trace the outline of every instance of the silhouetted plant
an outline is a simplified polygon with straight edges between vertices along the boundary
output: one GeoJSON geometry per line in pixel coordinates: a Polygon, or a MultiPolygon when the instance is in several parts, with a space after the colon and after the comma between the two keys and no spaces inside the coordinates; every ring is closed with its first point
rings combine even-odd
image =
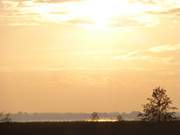
{"type": "Polygon", "coordinates": [[[3,112],[0,112],[0,122],[3,116],[3,112]]]}
{"type": "Polygon", "coordinates": [[[178,109],[175,107],[171,107],[172,102],[170,98],[167,96],[166,91],[166,90],[160,87],[156,87],[158,88],[153,89],[152,97],[146,99],[150,102],[144,105],[143,106],[143,113],[139,113],[138,116],[139,117],[143,120],[146,121],[156,121],[160,122],[161,121],[169,121],[176,120],[176,113],[172,111],[178,109]]]}
{"type": "Polygon", "coordinates": [[[9,113],[5,114],[1,112],[0,115],[0,122],[11,122],[12,120],[9,113]]]}
{"type": "Polygon", "coordinates": [[[96,121],[100,120],[99,119],[99,116],[97,112],[93,112],[91,115],[91,120],[96,121]]]}
{"type": "Polygon", "coordinates": [[[119,113],[116,118],[118,122],[123,121],[123,119],[121,115],[119,113]]]}

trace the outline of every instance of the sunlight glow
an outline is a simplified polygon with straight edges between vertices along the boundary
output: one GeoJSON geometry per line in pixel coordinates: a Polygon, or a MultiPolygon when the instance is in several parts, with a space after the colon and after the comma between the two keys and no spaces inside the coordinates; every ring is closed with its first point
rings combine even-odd
{"type": "Polygon", "coordinates": [[[72,16],[80,18],[85,18],[88,20],[90,20],[93,25],[93,27],[98,28],[103,28],[107,27],[113,23],[113,19],[123,17],[135,15],[142,13],[145,9],[146,8],[141,5],[137,4],[132,4],[127,1],[122,0],[124,1],[112,0],[111,1],[105,0],[88,0],[84,2],[83,2],[79,8],[75,10],[74,9],[71,13],[72,16]]]}
{"type": "Polygon", "coordinates": [[[115,119],[103,119],[95,120],[95,121],[90,119],[86,121],[89,122],[117,122],[117,120],[115,119]]]}
{"type": "Polygon", "coordinates": [[[64,23],[64,22],[73,24],[77,24],[86,28],[93,29],[105,29],[113,26],[118,24],[123,25],[129,22],[130,23],[137,22],[141,24],[148,23],[146,24],[153,22],[154,18],[151,17],[147,14],[144,13],[147,11],[151,8],[146,6],[141,3],[133,3],[129,1],[125,0],[110,0],[112,1],[106,0],[86,0],[84,1],[68,2],[56,4],[52,3],[34,3],[34,5],[31,5],[30,8],[31,12],[38,14],[42,22],[47,22],[64,23]]]}

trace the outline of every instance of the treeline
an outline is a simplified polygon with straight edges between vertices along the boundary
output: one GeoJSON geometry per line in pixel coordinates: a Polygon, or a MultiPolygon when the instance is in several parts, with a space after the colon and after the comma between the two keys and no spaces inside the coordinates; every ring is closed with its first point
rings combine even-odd
{"type": "MultiPolygon", "coordinates": [[[[168,96],[166,92],[167,92],[167,90],[160,87],[156,87],[158,88],[153,89],[152,96],[149,98],[147,98],[148,102],[148,103],[145,104],[144,103],[142,112],[138,112],[140,113],[136,116],[140,119],[138,120],[147,121],[161,122],[174,121],[179,120],[176,115],[175,109],[176,111],[177,109],[176,107],[172,106],[172,101],[168,96]]],[[[91,117],[92,117],[92,121],[98,121],[99,119],[98,113],[94,112],[91,117]]],[[[122,115],[118,115],[116,119],[118,120],[116,121],[123,121],[123,120],[121,116],[122,115]]]]}
{"type": "MultiPolygon", "coordinates": [[[[180,119],[178,118],[177,118],[175,110],[177,110],[177,108],[171,105],[173,104],[171,99],[170,98],[167,94],[167,90],[160,87],[158,87],[153,89],[152,95],[149,99],[148,97],[147,100],[148,102],[145,104],[143,106],[142,112],[139,112],[137,116],[139,118],[136,120],[147,121],[161,122],[176,121],[180,119]]],[[[12,119],[10,114],[8,113],[0,113],[0,122],[12,122],[12,119]]],[[[90,120],[94,122],[101,120],[98,113],[97,112],[93,112],[91,115],[90,120]]],[[[124,121],[122,116],[119,113],[116,117],[115,121],[121,122],[119,121],[124,121]]]]}

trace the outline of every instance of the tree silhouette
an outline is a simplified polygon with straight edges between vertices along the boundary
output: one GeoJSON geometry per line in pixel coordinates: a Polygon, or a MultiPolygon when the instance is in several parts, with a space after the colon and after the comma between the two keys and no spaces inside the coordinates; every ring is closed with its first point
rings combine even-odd
{"type": "Polygon", "coordinates": [[[1,112],[0,115],[0,122],[11,122],[12,120],[9,113],[5,114],[1,112]]]}
{"type": "Polygon", "coordinates": [[[175,117],[176,113],[172,111],[178,109],[175,107],[171,107],[172,102],[170,98],[167,96],[166,91],[166,90],[160,87],[156,87],[158,88],[153,89],[152,97],[146,99],[150,102],[144,105],[143,106],[143,113],[139,113],[138,116],[139,117],[143,120],[146,121],[157,121],[159,122],[164,121],[170,121],[178,119],[175,117]]]}
{"type": "Polygon", "coordinates": [[[121,115],[119,113],[116,118],[118,122],[124,121],[123,120],[123,119],[121,115]]]}
{"type": "Polygon", "coordinates": [[[91,115],[91,120],[94,121],[98,121],[99,120],[99,116],[97,112],[93,112],[91,115]]]}

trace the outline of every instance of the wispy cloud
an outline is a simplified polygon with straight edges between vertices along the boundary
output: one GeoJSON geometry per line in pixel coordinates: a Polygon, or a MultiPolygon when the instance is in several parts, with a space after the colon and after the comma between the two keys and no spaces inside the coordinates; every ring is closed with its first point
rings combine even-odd
{"type": "Polygon", "coordinates": [[[147,50],[145,51],[133,51],[126,54],[122,55],[113,56],[112,59],[118,61],[123,61],[127,63],[135,62],[135,63],[139,62],[148,63],[158,63],[171,64],[170,61],[172,61],[173,57],[171,56],[155,56],[148,54],[147,50]]]}
{"type": "MultiPolygon", "coordinates": [[[[104,50],[100,49],[94,50],[75,50],[63,51],[59,48],[40,48],[32,49],[30,55],[31,55],[26,64],[26,60],[28,55],[27,56],[21,57],[23,62],[22,65],[19,66],[11,64],[9,65],[0,66],[0,71],[6,71],[21,70],[19,71],[28,70],[42,71],[75,70],[114,70],[129,69],[142,71],[144,70],[159,69],[164,68],[168,70],[172,69],[172,70],[176,69],[176,70],[180,68],[180,63],[179,61],[180,57],[179,53],[180,49],[180,44],[162,45],[153,47],[149,47],[145,49],[134,49],[130,50],[120,49],[113,50],[109,49],[104,50]],[[31,54],[42,54],[46,56],[47,52],[51,56],[51,59],[56,59],[51,61],[47,60],[48,64],[44,63],[40,63],[45,59],[47,59],[47,57],[35,56],[31,54]],[[34,63],[34,59],[39,62],[34,65],[28,65],[27,63],[34,63]],[[59,63],[58,65],[57,67],[57,63],[59,63]]],[[[15,60],[19,61],[19,58],[15,58],[15,60]]]]}
{"type": "Polygon", "coordinates": [[[180,50],[180,44],[177,44],[173,45],[163,45],[154,47],[149,49],[151,52],[159,53],[162,52],[175,51],[180,50]]]}
{"type": "Polygon", "coordinates": [[[73,2],[80,1],[82,0],[33,0],[36,2],[49,3],[58,3],[69,2],[73,2]]]}
{"type": "Polygon", "coordinates": [[[103,2],[105,1],[98,0],[91,4],[91,1],[83,0],[16,0],[18,1],[12,0],[0,0],[0,24],[9,25],[34,25],[44,23],[53,23],[60,24],[64,23],[76,25],[98,25],[106,25],[106,27],[113,27],[117,28],[128,27],[138,27],[155,26],[160,23],[160,19],[159,15],[170,14],[168,15],[175,14],[179,15],[180,9],[180,3],[176,0],[169,0],[165,1],[159,0],[129,0],[127,5],[127,0],[122,0],[114,4],[110,4],[117,1],[114,1],[107,3],[103,2]],[[116,8],[115,13],[111,13],[112,8],[116,8]],[[107,19],[105,24],[103,23],[104,19],[107,19]],[[103,5],[106,5],[103,10],[102,7],[103,5]],[[107,14],[108,17],[101,15],[107,14]],[[115,15],[110,16],[110,13],[115,15]],[[118,7],[114,7],[115,4],[118,7]],[[106,13],[103,12],[106,11],[106,13]]]}
{"type": "Polygon", "coordinates": [[[133,2],[137,2],[143,4],[147,7],[146,13],[156,15],[179,15],[180,13],[180,1],[176,0],[132,0],[133,2]]]}
{"type": "Polygon", "coordinates": [[[168,45],[162,45],[149,48],[141,50],[137,50],[124,53],[120,53],[122,54],[112,56],[112,58],[113,60],[122,62],[123,61],[128,63],[129,62],[137,62],[150,63],[154,64],[155,63],[169,65],[179,66],[180,64],[179,60],[180,56],[179,54],[180,48],[180,44],[174,44],[170,45],[170,44],[168,45]]]}
{"type": "Polygon", "coordinates": [[[179,8],[174,8],[166,10],[160,11],[148,11],[147,13],[154,15],[172,15],[170,16],[175,15],[179,16],[180,14],[180,8],[178,7],[179,8]]]}

